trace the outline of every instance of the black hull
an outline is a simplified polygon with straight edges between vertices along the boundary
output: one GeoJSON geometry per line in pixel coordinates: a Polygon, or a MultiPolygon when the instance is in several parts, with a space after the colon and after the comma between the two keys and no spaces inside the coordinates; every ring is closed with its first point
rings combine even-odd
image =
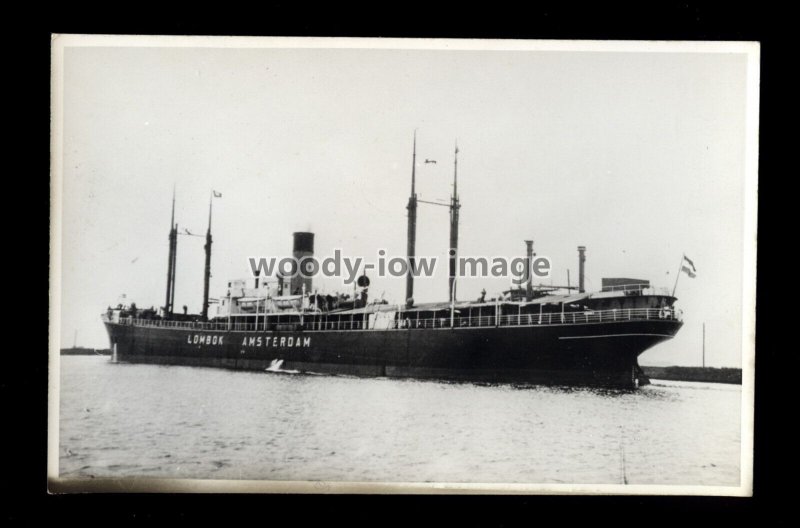
{"type": "Polygon", "coordinates": [[[637,363],[638,355],[660,342],[673,337],[682,324],[679,320],[645,320],[578,324],[426,329],[286,331],[276,332],[222,331],[106,323],[114,359],[125,362],[202,366],[263,371],[281,362],[281,369],[317,373],[380,377],[428,378],[490,382],[514,382],[546,384],[593,385],[630,388],[648,382],[637,363]]]}

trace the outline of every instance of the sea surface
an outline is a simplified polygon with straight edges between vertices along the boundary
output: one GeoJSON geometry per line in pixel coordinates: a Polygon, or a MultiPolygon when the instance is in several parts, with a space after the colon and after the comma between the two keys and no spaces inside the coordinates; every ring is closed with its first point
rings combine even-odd
{"type": "Polygon", "coordinates": [[[740,385],[657,381],[636,391],[509,385],[488,385],[376,378],[370,379],[271,372],[246,372],[194,367],[117,364],[102,356],[63,356],[61,362],[59,469],[61,478],[128,477],[342,481],[711,485],[738,486],[740,475],[740,385]]]}

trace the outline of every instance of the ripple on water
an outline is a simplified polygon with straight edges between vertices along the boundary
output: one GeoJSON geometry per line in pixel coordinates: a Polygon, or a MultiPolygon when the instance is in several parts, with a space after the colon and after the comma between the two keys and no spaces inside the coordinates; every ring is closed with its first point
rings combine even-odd
{"type": "Polygon", "coordinates": [[[636,391],[583,388],[485,384],[243,372],[201,368],[111,364],[105,357],[61,357],[60,474],[67,477],[126,476],[302,480],[331,481],[353,479],[366,481],[620,483],[623,475],[630,484],[739,485],[741,388],[737,386],[656,381],[636,391]]]}

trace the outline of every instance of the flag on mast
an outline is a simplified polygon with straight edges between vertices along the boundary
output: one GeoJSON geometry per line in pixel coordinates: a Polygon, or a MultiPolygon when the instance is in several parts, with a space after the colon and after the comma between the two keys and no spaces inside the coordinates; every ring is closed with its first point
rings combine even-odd
{"type": "Polygon", "coordinates": [[[696,268],[692,260],[687,257],[683,254],[683,262],[681,267],[681,271],[685,272],[690,278],[696,278],[696,268]],[[688,267],[683,263],[688,263],[689,265],[688,267]]]}
{"type": "Polygon", "coordinates": [[[213,197],[218,198],[222,197],[222,193],[214,190],[212,190],[213,196],[213,197]]]}

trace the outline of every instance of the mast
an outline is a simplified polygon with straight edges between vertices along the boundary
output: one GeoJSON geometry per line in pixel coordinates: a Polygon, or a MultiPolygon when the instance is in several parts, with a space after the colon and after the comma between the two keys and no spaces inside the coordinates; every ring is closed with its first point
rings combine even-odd
{"type": "Polygon", "coordinates": [[[174,256],[176,249],[177,229],[174,221],[175,215],[175,187],[173,187],[172,211],[170,224],[169,243],[168,266],[166,290],[166,296],[164,308],[167,315],[172,312],[172,301],[174,297],[173,286],[174,288],[174,266],[175,260],[174,256]]]}
{"type": "Polygon", "coordinates": [[[417,206],[417,196],[415,190],[416,147],[416,128],[414,132],[412,163],[412,175],[411,194],[407,205],[408,215],[407,242],[407,249],[408,267],[406,281],[406,303],[407,307],[413,306],[413,275],[412,271],[415,264],[415,250],[416,228],[417,206]]]}
{"type": "Polygon", "coordinates": [[[682,270],[683,262],[685,255],[682,255],[680,263],[676,274],[676,278],[672,292],[671,296],[674,297],[677,286],[680,276],[682,270]]]}
{"type": "Polygon", "coordinates": [[[171,269],[172,273],[171,280],[171,290],[170,307],[169,312],[171,315],[174,311],[174,304],[176,288],[176,268],[177,270],[176,262],[177,252],[178,230],[178,225],[176,222],[174,225],[173,237],[172,262],[171,269]]]}
{"type": "Polygon", "coordinates": [[[702,367],[705,368],[705,322],[703,322],[702,329],[702,367]]]}
{"type": "Polygon", "coordinates": [[[454,303],[456,299],[456,267],[458,248],[458,235],[459,213],[460,205],[457,188],[457,156],[459,151],[456,143],[455,148],[454,171],[454,182],[450,208],[450,234],[449,267],[449,299],[454,303]]]}
{"type": "Polygon", "coordinates": [[[208,227],[206,235],[205,252],[204,283],[203,301],[201,314],[202,320],[207,320],[209,292],[210,270],[212,239],[211,231],[212,217],[213,189],[209,201],[209,212],[208,227]]]}

